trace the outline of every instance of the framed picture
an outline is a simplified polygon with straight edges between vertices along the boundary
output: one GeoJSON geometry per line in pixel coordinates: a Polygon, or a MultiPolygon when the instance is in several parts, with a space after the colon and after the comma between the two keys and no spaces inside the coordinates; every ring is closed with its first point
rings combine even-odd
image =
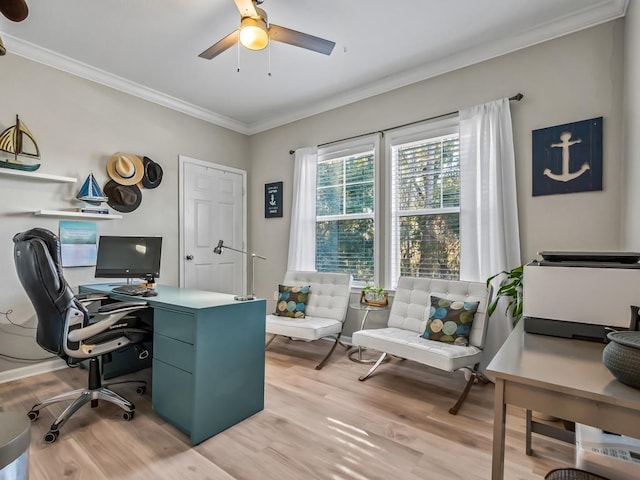
{"type": "Polygon", "coordinates": [[[283,191],[283,182],[276,182],[265,184],[265,218],[283,217],[282,207],[283,191]]]}
{"type": "Polygon", "coordinates": [[[590,119],[532,131],[532,191],[534,196],[602,190],[603,156],[603,116],[590,119]]]}

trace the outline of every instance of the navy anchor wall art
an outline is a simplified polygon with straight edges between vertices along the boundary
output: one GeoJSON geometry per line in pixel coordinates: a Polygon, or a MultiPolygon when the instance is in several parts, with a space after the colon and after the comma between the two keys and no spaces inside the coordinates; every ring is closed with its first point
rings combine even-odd
{"type": "Polygon", "coordinates": [[[533,196],[602,190],[603,152],[603,117],[586,120],[532,131],[533,156],[532,160],[533,196]]]}

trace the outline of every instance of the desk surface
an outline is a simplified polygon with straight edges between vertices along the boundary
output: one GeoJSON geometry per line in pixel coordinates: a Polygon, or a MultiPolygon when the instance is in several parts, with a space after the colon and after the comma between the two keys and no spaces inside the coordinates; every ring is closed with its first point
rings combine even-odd
{"type": "Polygon", "coordinates": [[[640,390],[625,385],[619,382],[604,365],[602,361],[602,352],[605,345],[601,343],[561,338],[523,332],[523,321],[519,323],[487,368],[487,372],[496,377],[569,394],[575,394],[595,400],[640,409],[640,390]]]}
{"type": "Polygon", "coordinates": [[[504,453],[505,443],[506,405],[509,404],[608,430],[640,439],[640,390],[622,384],[608,371],[602,362],[604,344],[525,333],[521,321],[509,337],[487,368],[487,372],[495,377],[494,431],[492,462],[492,480],[504,479],[504,453]]]}
{"type": "MultiPolygon", "coordinates": [[[[215,307],[232,304],[245,303],[234,300],[234,295],[228,294],[220,293],[162,285],[155,285],[155,289],[159,295],[151,297],[133,296],[114,293],[111,291],[115,287],[124,283],[101,283],[99,284],[88,284],[82,285],[83,292],[100,293],[104,293],[117,298],[127,300],[143,300],[147,302],[152,306],[156,306],[177,307],[194,310],[205,308],[215,307]]],[[[249,301],[259,301],[259,299],[249,301]]]]}

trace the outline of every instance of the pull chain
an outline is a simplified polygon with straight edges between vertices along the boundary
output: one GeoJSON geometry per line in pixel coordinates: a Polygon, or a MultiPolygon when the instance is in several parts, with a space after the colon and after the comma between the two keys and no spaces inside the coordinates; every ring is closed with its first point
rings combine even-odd
{"type": "Polygon", "coordinates": [[[237,71],[239,74],[240,70],[240,42],[239,37],[238,35],[237,50],[237,71]]]}
{"type": "Polygon", "coordinates": [[[268,76],[271,77],[271,40],[268,44],[268,76]]]}

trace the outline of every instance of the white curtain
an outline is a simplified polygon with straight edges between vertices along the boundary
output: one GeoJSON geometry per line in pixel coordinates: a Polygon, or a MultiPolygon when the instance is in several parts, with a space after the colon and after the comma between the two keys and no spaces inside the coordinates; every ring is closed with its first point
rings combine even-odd
{"type": "MultiPolygon", "coordinates": [[[[461,199],[460,232],[461,246],[460,279],[471,281],[485,281],[489,277],[503,270],[509,270],[521,264],[518,221],[514,148],[509,100],[505,98],[460,111],[460,129],[461,199]]],[[[490,319],[482,370],[490,361],[511,331],[511,322],[504,313],[504,309],[499,306],[490,319]]]]}
{"type": "Polygon", "coordinates": [[[297,148],[295,154],[293,196],[287,270],[315,271],[315,256],[316,242],[315,238],[316,228],[316,183],[317,161],[317,147],[297,148]]]}

